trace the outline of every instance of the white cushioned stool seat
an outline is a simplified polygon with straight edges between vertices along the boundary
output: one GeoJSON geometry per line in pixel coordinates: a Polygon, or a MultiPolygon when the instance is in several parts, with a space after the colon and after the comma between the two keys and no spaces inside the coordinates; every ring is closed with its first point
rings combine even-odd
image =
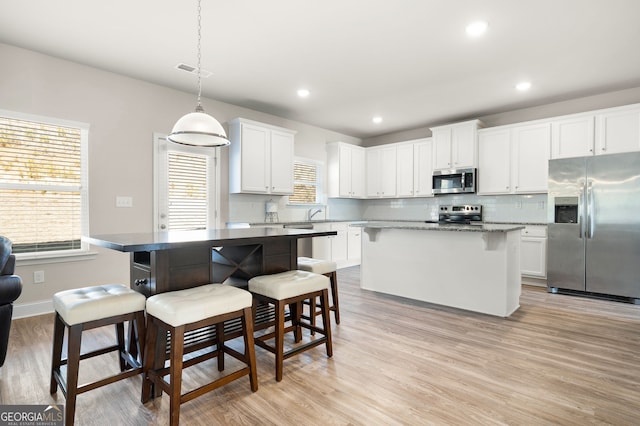
{"type": "Polygon", "coordinates": [[[240,288],[222,284],[208,284],[188,289],[168,292],[155,295],[148,298],[146,302],[147,313],[174,327],[180,325],[193,323],[204,319],[239,310],[252,306],[252,294],[240,288]]]}
{"type": "Polygon", "coordinates": [[[256,293],[278,300],[282,300],[300,295],[314,292],[329,288],[329,278],[323,275],[305,271],[297,270],[293,270],[285,272],[269,275],[257,276],[249,280],[248,285],[251,292],[256,293]]]}
{"type": "Polygon", "coordinates": [[[298,269],[319,274],[327,274],[336,271],[337,267],[336,262],[327,260],[317,259],[306,257],[297,257],[298,269]]]}
{"type": "Polygon", "coordinates": [[[146,299],[143,295],[121,284],[108,284],[63,291],[56,293],[53,297],[53,305],[55,310],[68,325],[73,325],[144,310],[146,299]]]}

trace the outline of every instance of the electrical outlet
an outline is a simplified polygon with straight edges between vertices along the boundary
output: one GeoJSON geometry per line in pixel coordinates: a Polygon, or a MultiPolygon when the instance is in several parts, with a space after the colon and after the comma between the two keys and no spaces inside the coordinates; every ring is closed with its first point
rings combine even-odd
{"type": "Polygon", "coordinates": [[[37,284],[44,283],[45,279],[44,271],[34,271],[33,274],[33,280],[35,284],[37,284]]]}
{"type": "Polygon", "coordinates": [[[128,196],[117,196],[116,199],[116,207],[125,208],[131,208],[133,205],[133,201],[132,197],[128,196]]]}

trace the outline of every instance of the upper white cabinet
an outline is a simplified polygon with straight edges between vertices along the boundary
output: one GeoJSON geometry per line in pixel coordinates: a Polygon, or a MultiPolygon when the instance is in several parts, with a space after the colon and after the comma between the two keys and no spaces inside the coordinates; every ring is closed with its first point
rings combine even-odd
{"type": "Polygon", "coordinates": [[[548,122],[539,124],[507,126],[481,130],[479,134],[479,165],[478,170],[479,194],[538,193],[547,191],[548,169],[548,162],[550,154],[551,127],[548,122]]]}
{"type": "Polygon", "coordinates": [[[380,197],[396,197],[396,191],[397,169],[396,163],[397,149],[395,144],[378,147],[366,148],[366,155],[367,197],[373,198],[380,197]]]}
{"type": "Polygon", "coordinates": [[[547,192],[548,186],[548,161],[550,158],[550,153],[551,127],[549,123],[536,124],[521,126],[516,126],[513,130],[512,149],[512,180],[515,193],[526,193],[547,192]]]}
{"type": "Polygon", "coordinates": [[[552,135],[552,143],[551,158],[555,159],[586,156],[593,155],[594,151],[595,131],[594,133],[595,121],[595,117],[592,113],[586,115],[574,116],[551,121],[552,135]]]}
{"type": "Polygon", "coordinates": [[[596,155],[626,152],[640,151],[640,105],[636,104],[627,107],[613,108],[599,112],[596,116],[597,137],[596,138],[596,155]]]}
{"type": "Polygon", "coordinates": [[[432,175],[433,170],[432,159],[433,151],[431,138],[421,139],[397,144],[397,197],[428,197],[433,195],[432,188],[432,175]]]}
{"type": "Polygon", "coordinates": [[[483,194],[503,194],[512,192],[511,181],[511,128],[499,128],[497,129],[485,129],[479,132],[479,152],[478,181],[478,193],[483,194]]]}
{"type": "Polygon", "coordinates": [[[552,159],[563,158],[640,151],[640,105],[627,106],[607,109],[557,118],[551,120],[552,130],[552,159]]]}
{"type": "Polygon", "coordinates": [[[433,166],[435,170],[444,169],[453,169],[477,167],[477,135],[478,129],[483,124],[478,120],[473,120],[465,122],[431,128],[433,139],[433,166]]]}
{"type": "Polygon", "coordinates": [[[328,196],[334,198],[365,198],[365,149],[361,147],[341,142],[335,142],[327,145],[328,196]]]}
{"type": "Polygon", "coordinates": [[[294,139],[295,131],[239,118],[231,121],[229,125],[230,140],[229,155],[229,193],[278,194],[293,194],[293,171],[294,139]]]}

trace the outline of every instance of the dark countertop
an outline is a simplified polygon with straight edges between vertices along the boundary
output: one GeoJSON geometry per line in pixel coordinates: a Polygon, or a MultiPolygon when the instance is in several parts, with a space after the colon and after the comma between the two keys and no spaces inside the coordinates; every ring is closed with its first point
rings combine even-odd
{"type": "Polygon", "coordinates": [[[216,229],[146,233],[115,234],[105,235],[97,235],[81,238],[86,242],[98,246],[124,252],[148,251],[163,250],[197,245],[216,246],[254,244],[259,244],[265,240],[280,239],[294,239],[320,236],[337,235],[336,231],[320,231],[304,229],[286,228],[239,228],[237,229],[216,229]]]}

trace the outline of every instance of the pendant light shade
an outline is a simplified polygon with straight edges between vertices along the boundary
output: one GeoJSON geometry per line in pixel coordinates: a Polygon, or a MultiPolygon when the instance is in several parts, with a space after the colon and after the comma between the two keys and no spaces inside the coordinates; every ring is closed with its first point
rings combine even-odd
{"type": "Polygon", "coordinates": [[[198,92],[197,105],[195,111],[185,115],[177,121],[167,139],[172,142],[179,143],[184,145],[204,147],[226,146],[230,144],[222,125],[213,117],[205,113],[201,105],[201,0],[198,0],[197,18],[198,26],[197,61],[198,92]]]}
{"type": "Polygon", "coordinates": [[[168,138],[170,141],[186,145],[207,147],[226,146],[230,143],[222,126],[215,118],[205,113],[202,107],[199,104],[195,112],[188,113],[179,119],[174,126],[168,138]]]}

